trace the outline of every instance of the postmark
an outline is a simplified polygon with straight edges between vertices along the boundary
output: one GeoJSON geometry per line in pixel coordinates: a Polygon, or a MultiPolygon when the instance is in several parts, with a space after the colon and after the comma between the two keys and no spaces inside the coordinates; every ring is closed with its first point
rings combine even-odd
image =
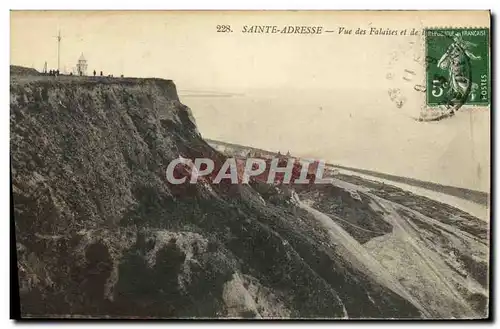
{"type": "Polygon", "coordinates": [[[446,105],[455,110],[464,105],[473,105],[488,106],[491,100],[489,46],[489,30],[485,28],[464,28],[442,29],[429,28],[425,30],[426,62],[426,104],[431,107],[446,105]]]}
{"type": "Polygon", "coordinates": [[[425,27],[421,26],[421,33],[404,43],[394,50],[389,63],[386,77],[390,82],[389,97],[400,113],[405,115],[416,121],[437,121],[451,117],[463,106],[490,106],[489,28],[459,28],[425,27]],[[421,105],[417,108],[404,106],[408,102],[421,105]]]}

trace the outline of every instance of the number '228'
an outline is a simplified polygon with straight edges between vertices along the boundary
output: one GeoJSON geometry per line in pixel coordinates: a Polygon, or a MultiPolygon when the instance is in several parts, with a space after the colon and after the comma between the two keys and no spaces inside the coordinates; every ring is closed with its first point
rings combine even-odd
{"type": "Polygon", "coordinates": [[[224,32],[229,33],[227,32],[232,32],[230,25],[218,25],[216,26],[217,32],[224,32]]]}

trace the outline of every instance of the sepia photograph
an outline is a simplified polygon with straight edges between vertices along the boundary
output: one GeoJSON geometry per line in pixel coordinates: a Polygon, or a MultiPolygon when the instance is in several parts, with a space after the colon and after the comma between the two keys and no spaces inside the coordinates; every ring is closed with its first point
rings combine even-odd
{"type": "Polygon", "coordinates": [[[19,319],[120,319],[371,320],[483,320],[491,318],[490,300],[491,126],[492,75],[491,70],[491,13],[487,10],[453,11],[286,10],[276,11],[166,11],[12,10],[10,14],[10,119],[11,239],[11,284],[17,284],[19,319]]]}

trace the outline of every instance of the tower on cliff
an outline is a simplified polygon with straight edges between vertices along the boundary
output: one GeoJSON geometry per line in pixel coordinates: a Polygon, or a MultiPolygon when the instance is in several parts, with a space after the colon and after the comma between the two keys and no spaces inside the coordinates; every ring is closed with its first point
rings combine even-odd
{"type": "Polygon", "coordinates": [[[88,66],[87,61],[82,53],[78,60],[78,62],[76,66],[77,68],[77,74],[81,76],[83,76],[87,74],[87,68],[88,66]]]}

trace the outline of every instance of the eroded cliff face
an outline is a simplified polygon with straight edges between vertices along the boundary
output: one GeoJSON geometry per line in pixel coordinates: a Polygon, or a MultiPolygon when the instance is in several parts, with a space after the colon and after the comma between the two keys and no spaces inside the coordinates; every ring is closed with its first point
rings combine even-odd
{"type": "MultiPolygon", "coordinates": [[[[452,286],[442,299],[447,304],[436,310],[428,309],[424,300],[434,297],[415,294],[419,284],[406,285],[401,277],[390,271],[392,264],[383,265],[384,243],[373,238],[390,237],[398,218],[387,217],[391,212],[377,197],[360,188],[361,197],[342,184],[333,185],[327,193],[309,190],[292,191],[256,183],[250,185],[204,184],[169,185],[165,177],[165,169],[170,161],[179,157],[209,157],[221,164],[225,158],[202,139],[188,108],[180,103],[173,82],[156,79],[101,79],[66,77],[12,77],[11,82],[11,154],[15,225],[22,314],[29,316],[194,317],[255,317],[390,318],[436,316],[476,316],[484,311],[485,293],[479,284],[455,297],[452,286]],[[342,220],[366,228],[373,233],[351,232],[342,220]],[[374,240],[371,254],[362,246],[374,240]],[[316,204],[305,202],[313,192],[316,204]]],[[[484,229],[469,239],[485,244],[484,229]]],[[[474,254],[475,264],[482,264],[479,259],[487,254],[474,254]]],[[[407,237],[400,233],[391,238],[399,242],[407,237]]]]}

